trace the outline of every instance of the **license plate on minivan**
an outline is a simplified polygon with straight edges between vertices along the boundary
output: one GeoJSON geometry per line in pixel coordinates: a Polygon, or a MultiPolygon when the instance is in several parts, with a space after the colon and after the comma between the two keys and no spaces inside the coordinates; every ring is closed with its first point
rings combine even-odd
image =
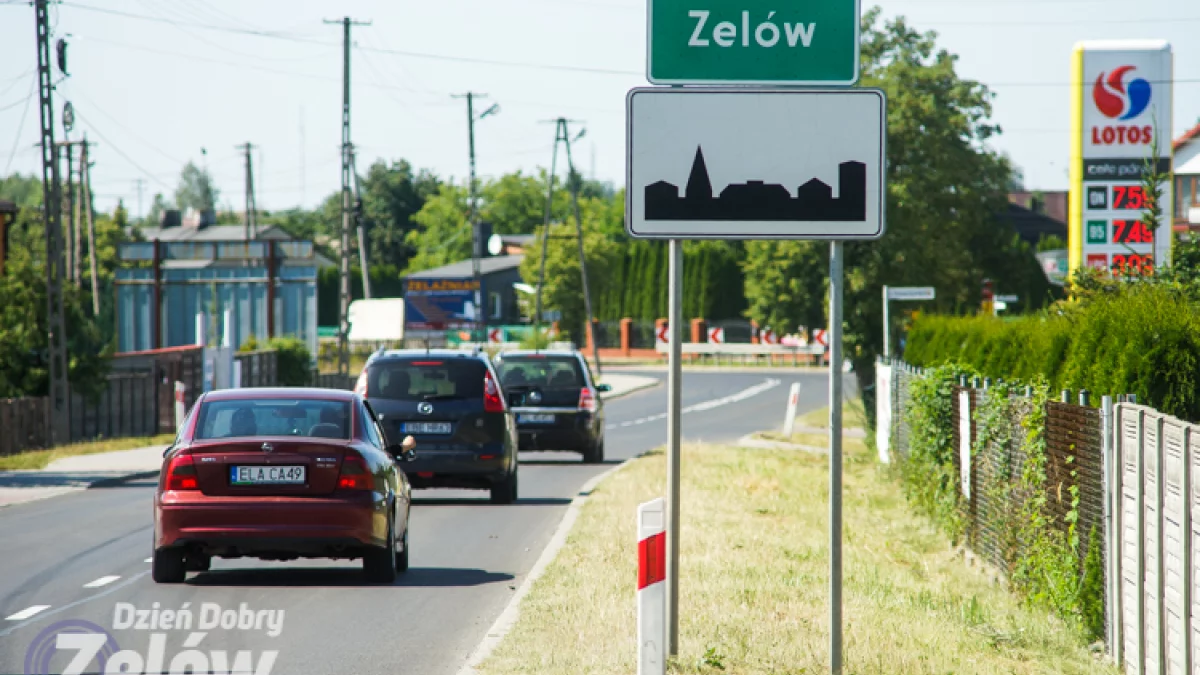
{"type": "Polygon", "coordinates": [[[518,424],[553,424],[555,421],[555,415],[551,414],[522,414],[518,416],[518,424]]]}
{"type": "Polygon", "coordinates": [[[306,479],[306,466],[231,466],[230,471],[230,479],[231,485],[240,486],[304,484],[306,479]]]}
{"type": "Polygon", "coordinates": [[[447,422],[407,422],[402,425],[402,432],[410,434],[426,434],[430,435],[445,434],[450,434],[452,430],[452,424],[447,422]]]}

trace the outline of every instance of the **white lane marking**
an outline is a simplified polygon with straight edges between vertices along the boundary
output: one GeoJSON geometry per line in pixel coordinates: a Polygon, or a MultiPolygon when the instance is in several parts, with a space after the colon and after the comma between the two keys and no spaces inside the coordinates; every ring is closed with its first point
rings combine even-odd
{"type": "Polygon", "coordinates": [[[31,623],[62,612],[109,595],[136,582],[150,573],[149,571],[143,571],[103,590],[70,603],[50,610],[39,618],[27,619],[0,631],[0,638],[6,637],[14,632],[31,623]]]}
{"type": "Polygon", "coordinates": [[[84,588],[98,588],[109,584],[121,578],[120,576],[114,575],[110,575],[99,578],[84,585],[84,588]]]}
{"type": "MultiPolygon", "coordinates": [[[[682,414],[705,411],[745,400],[763,393],[780,385],[783,381],[773,378],[769,378],[762,383],[728,396],[699,403],[682,409],[682,414]]],[[[660,414],[635,420],[606,425],[606,429],[622,428],[639,425],[666,419],[667,413],[660,414]]]]}
{"type": "Polygon", "coordinates": [[[48,605],[34,605],[14,614],[6,617],[6,621],[21,621],[29,618],[51,607],[48,605]]]}

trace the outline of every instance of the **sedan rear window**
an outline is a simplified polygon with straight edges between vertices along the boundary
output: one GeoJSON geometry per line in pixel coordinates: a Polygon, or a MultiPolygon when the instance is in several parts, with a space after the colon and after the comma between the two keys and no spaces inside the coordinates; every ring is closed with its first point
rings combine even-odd
{"type": "Polygon", "coordinates": [[[280,399],[259,399],[255,400],[231,400],[207,402],[200,407],[196,436],[198,440],[234,438],[280,436],[294,436],[350,440],[350,403],[345,401],[280,399]]]}
{"type": "Polygon", "coordinates": [[[579,389],[585,385],[585,379],[578,359],[570,357],[532,356],[516,356],[504,358],[497,366],[503,387],[534,387],[542,389],[579,389]]]}
{"type": "Polygon", "coordinates": [[[431,359],[420,360],[396,360],[377,363],[369,367],[367,381],[367,398],[413,401],[421,401],[443,399],[482,399],[484,392],[484,382],[486,367],[479,361],[471,359],[431,359]]]}

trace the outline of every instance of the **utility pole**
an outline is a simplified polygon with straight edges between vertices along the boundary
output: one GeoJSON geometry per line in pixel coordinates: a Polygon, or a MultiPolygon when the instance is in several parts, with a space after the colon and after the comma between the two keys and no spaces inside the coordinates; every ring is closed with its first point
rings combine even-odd
{"type": "Polygon", "coordinates": [[[545,283],[545,273],[549,234],[551,221],[553,194],[557,157],[557,151],[560,141],[565,140],[562,119],[552,121],[556,124],[555,139],[552,151],[552,159],[550,171],[548,175],[548,182],[540,260],[539,267],[539,279],[536,291],[535,310],[535,345],[540,336],[540,330],[543,314],[542,294],[545,283]]]}
{"type": "MultiPolygon", "coordinates": [[[[547,120],[543,123],[553,123],[556,127],[551,170],[549,177],[539,276],[536,300],[537,319],[540,327],[542,308],[542,292],[545,282],[545,272],[553,194],[554,176],[556,170],[557,150],[559,143],[564,144],[566,149],[571,193],[576,224],[581,275],[584,293],[586,320],[585,335],[592,333],[593,319],[587,276],[581,217],[578,201],[578,182],[580,178],[575,170],[571,152],[571,143],[583,137],[586,132],[582,131],[572,139],[569,133],[569,124],[577,121],[564,118],[558,118],[554,120],[547,120]]],[[[596,336],[592,335],[593,355],[599,375],[601,367],[596,336]]]]}
{"type": "Polygon", "coordinates": [[[372,299],[371,283],[369,275],[369,267],[366,244],[364,217],[364,204],[361,189],[361,181],[356,166],[356,152],[351,145],[351,166],[354,179],[355,199],[354,215],[355,219],[361,274],[363,283],[364,299],[372,299]]]}
{"type": "Polygon", "coordinates": [[[370,22],[353,21],[348,15],[341,20],[325,20],[326,24],[341,24],[343,28],[344,54],[342,129],[342,222],[340,256],[340,306],[338,348],[338,375],[349,376],[349,345],[348,341],[349,321],[349,305],[351,300],[350,277],[350,231],[352,215],[351,192],[352,169],[350,123],[351,63],[351,27],[355,25],[370,25],[370,22]]]}
{"type": "Polygon", "coordinates": [[[69,443],[70,429],[70,393],[67,368],[66,339],[62,292],[64,269],[60,201],[60,181],[53,127],[53,87],[50,54],[50,29],[48,12],[49,0],[35,0],[41,140],[46,258],[48,343],[49,403],[47,414],[47,426],[50,445],[69,443]]]}
{"type": "Polygon", "coordinates": [[[245,228],[244,237],[247,242],[257,239],[257,228],[256,205],[254,190],[252,158],[252,151],[254,147],[250,142],[246,142],[239,148],[244,151],[245,157],[245,228]]]}
{"type": "Polygon", "coordinates": [[[93,317],[98,317],[100,312],[100,289],[98,279],[94,217],[92,202],[92,193],[90,181],[89,143],[85,134],[82,143],[81,172],[81,191],[84,211],[87,223],[88,251],[89,255],[93,313],[93,317]]]}
{"type": "Polygon", "coordinates": [[[472,231],[472,259],[473,275],[476,288],[475,301],[477,312],[475,327],[479,334],[475,337],[475,342],[487,342],[487,325],[486,294],[483,285],[481,270],[481,258],[485,244],[481,239],[480,223],[478,221],[478,204],[474,126],[476,121],[499,112],[499,106],[494,104],[477,117],[474,113],[474,99],[487,99],[487,94],[468,92],[462,95],[451,95],[457,99],[467,99],[467,108],[469,143],[469,185],[468,224],[472,231]]]}
{"type": "Polygon", "coordinates": [[[75,239],[76,221],[74,209],[75,203],[75,194],[73,144],[67,140],[59,144],[66,156],[66,198],[63,204],[65,225],[65,231],[67,242],[65,253],[66,257],[67,278],[76,283],[76,261],[74,256],[75,250],[74,243],[75,239]]]}
{"type": "Polygon", "coordinates": [[[581,221],[581,214],[579,204],[579,188],[582,177],[575,169],[572,157],[571,144],[584,136],[587,130],[582,130],[572,139],[568,132],[568,121],[564,119],[559,121],[562,126],[565,142],[569,176],[569,182],[576,224],[578,249],[581,272],[582,286],[584,294],[586,321],[586,335],[590,335],[597,375],[601,375],[602,371],[598,345],[598,337],[594,332],[594,323],[585,256],[584,238],[581,221]]]}

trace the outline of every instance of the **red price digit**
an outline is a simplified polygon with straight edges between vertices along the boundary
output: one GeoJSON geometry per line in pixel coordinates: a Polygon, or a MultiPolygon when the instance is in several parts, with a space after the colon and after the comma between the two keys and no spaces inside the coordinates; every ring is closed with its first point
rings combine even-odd
{"type": "Polygon", "coordinates": [[[1113,231],[1112,242],[1126,244],[1135,243],[1146,244],[1153,243],[1153,231],[1143,223],[1139,221],[1118,220],[1113,222],[1113,231]]]}
{"type": "Polygon", "coordinates": [[[1149,202],[1142,187],[1137,185],[1131,186],[1113,186],[1113,208],[1117,210],[1140,210],[1147,207],[1149,202]]]}

